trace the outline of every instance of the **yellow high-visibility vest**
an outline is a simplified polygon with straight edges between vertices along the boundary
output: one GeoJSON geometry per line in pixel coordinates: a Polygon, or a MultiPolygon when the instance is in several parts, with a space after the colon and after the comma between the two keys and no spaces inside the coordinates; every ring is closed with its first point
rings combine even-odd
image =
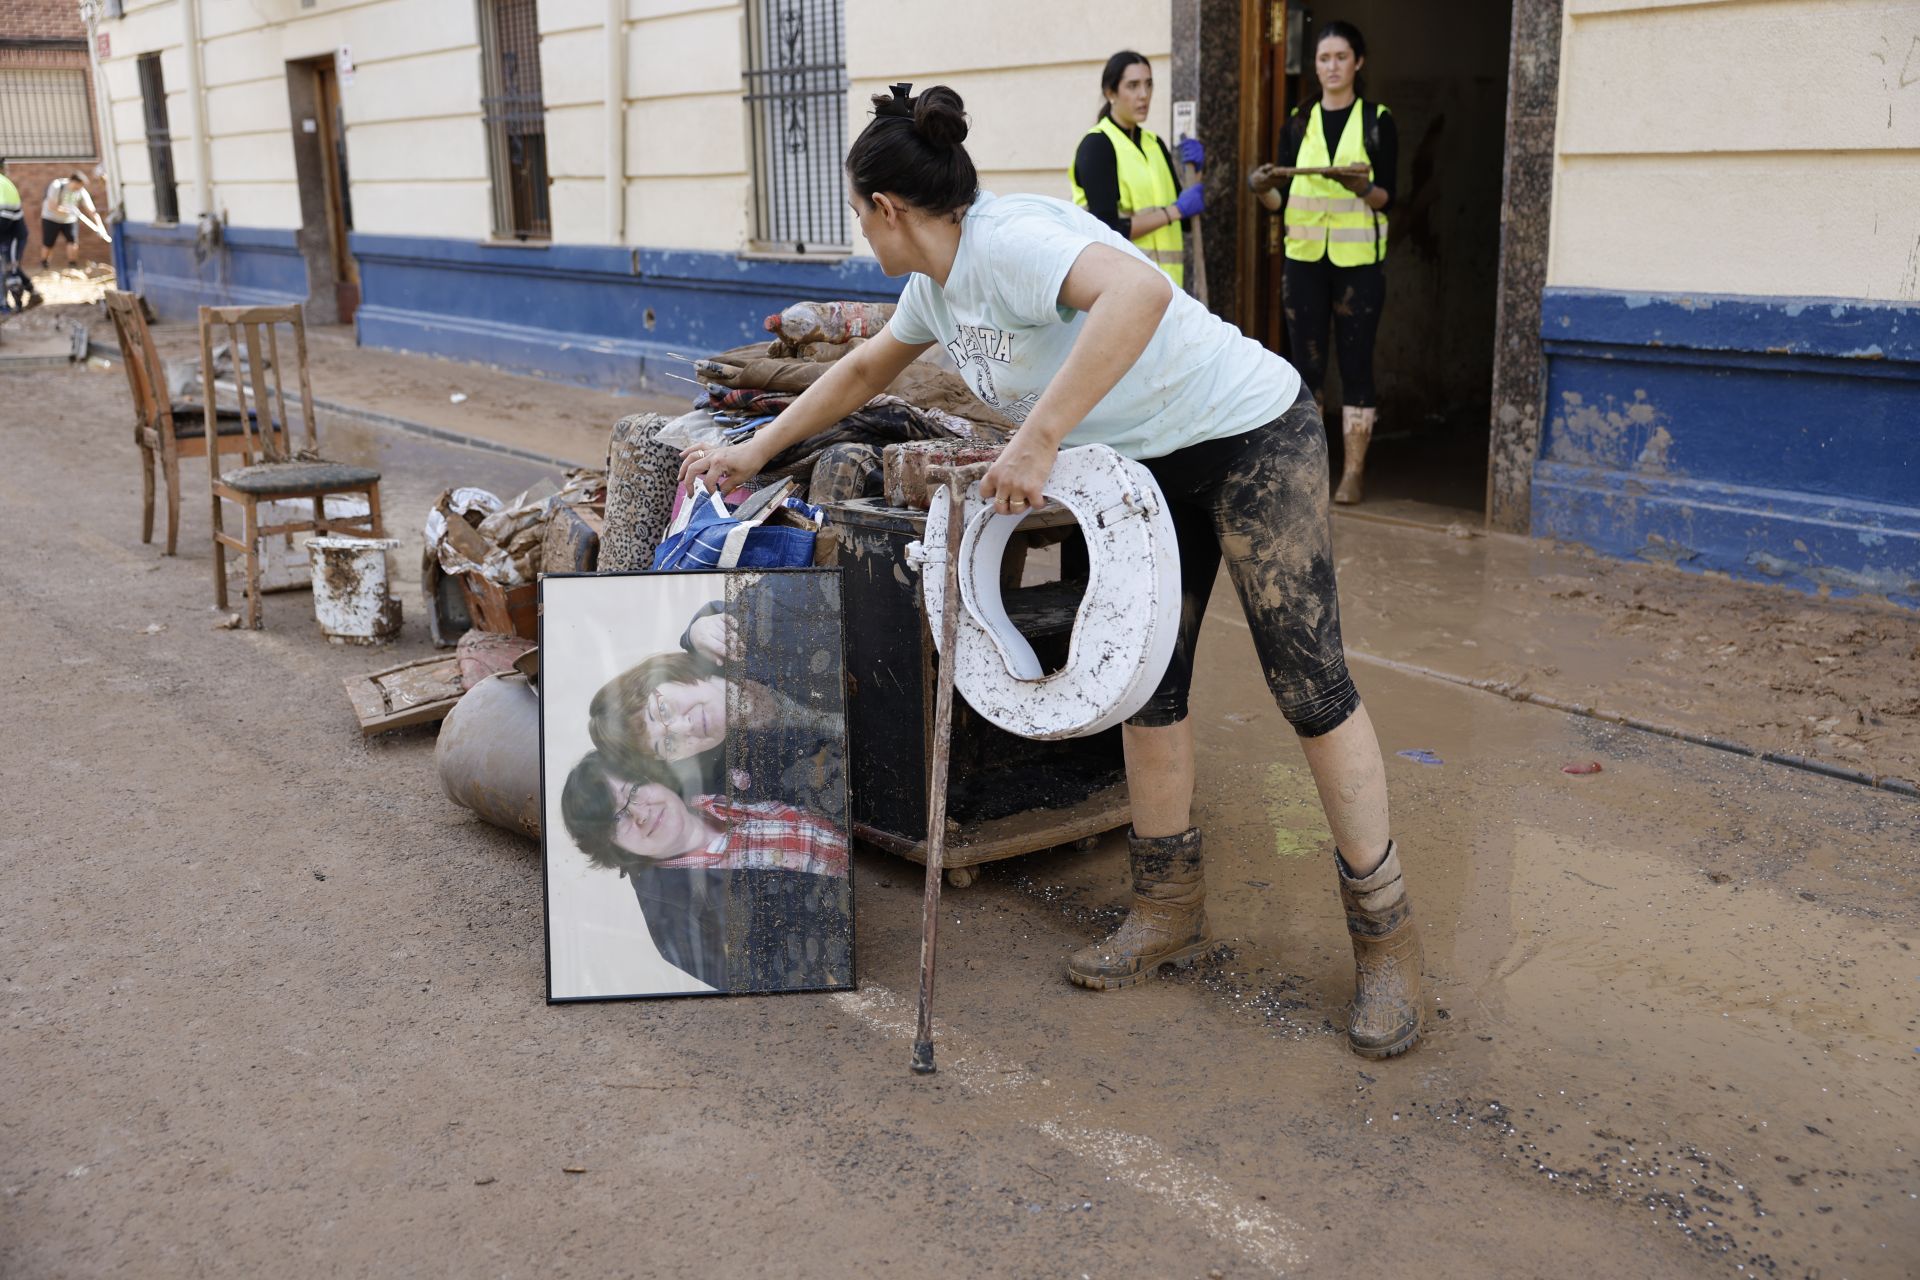
{"type": "Polygon", "coordinates": [[[11,210],[14,217],[18,217],[21,204],[21,197],[17,187],[11,180],[4,175],[0,175],[0,209],[11,210]]]}
{"type": "MultiPolygon", "coordinates": [[[[1178,198],[1178,189],[1164,150],[1154,133],[1141,126],[1139,146],[1108,118],[1104,116],[1089,133],[1105,134],[1114,148],[1119,188],[1119,216],[1130,219],[1137,210],[1172,206],[1178,198]]],[[[1184,273],[1183,232],[1178,219],[1144,236],[1135,236],[1131,242],[1168,275],[1176,286],[1182,286],[1184,273]]],[[[1087,197],[1071,166],[1069,174],[1074,202],[1083,209],[1088,205],[1087,197]]]]}
{"type": "MultiPolygon", "coordinates": [[[[1290,183],[1285,211],[1285,255],[1292,260],[1312,262],[1328,256],[1335,266],[1350,267],[1383,261],[1386,249],[1387,219],[1331,177],[1295,175],[1290,183]]],[[[1357,97],[1330,158],[1319,103],[1313,104],[1295,167],[1314,168],[1365,164],[1372,178],[1372,162],[1364,143],[1364,123],[1369,107],[1357,97]]]]}

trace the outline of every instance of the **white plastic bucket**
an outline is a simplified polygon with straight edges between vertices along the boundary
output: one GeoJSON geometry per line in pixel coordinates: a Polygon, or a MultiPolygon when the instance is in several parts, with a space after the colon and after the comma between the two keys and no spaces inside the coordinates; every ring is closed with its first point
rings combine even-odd
{"type": "MultiPolygon", "coordinates": [[[[260,546],[260,583],[264,593],[309,589],[311,582],[306,544],[312,533],[266,536],[260,546]]],[[[310,498],[265,500],[257,504],[257,519],[262,526],[280,525],[310,519],[314,508],[310,498]]],[[[367,498],[357,495],[331,495],[324,498],[324,511],[330,521],[369,514],[367,498]]],[[[240,584],[245,582],[246,559],[229,551],[226,568],[230,580],[240,584]]],[[[228,503],[223,516],[227,532],[238,537],[241,525],[239,505],[228,503]]]]}
{"type": "Polygon", "coordinates": [[[383,641],[398,632],[401,621],[401,602],[390,595],[386,552],[400,544],[397,539],[328,535],[311,537],[306,544],[311,560],[311,578],[316,617],[323,632],[334,642],[368,644],[383,641]]]}

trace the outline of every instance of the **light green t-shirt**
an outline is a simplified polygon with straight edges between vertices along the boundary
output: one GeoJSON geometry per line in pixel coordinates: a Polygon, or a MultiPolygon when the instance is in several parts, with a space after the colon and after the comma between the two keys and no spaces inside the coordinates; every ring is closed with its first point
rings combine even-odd
{"type": "MultiPolygon", "coordinates": [[[[911,274],[887,328],[904,343],[942,342],[975,395],[1005,416],[1021,423],[1067,358],[1086,317],[1058,305],[1060,290],[1073,264],[1091,243],[1105,244],[1150,263],[1138,249],[1082,209],[1061,200],[1035,195],[996,196],[982,192],[963,217],[960,246],[944,289],[922,274],[911,274]]],[[[1134,365],[1068,436],[1067,446],[1102,443],[1135,460],[1163,456],[1191,444],[1243,434],[1283,414],[1297,398],[1302,382],[1292,366],[1176,288],[1148,346],[1134,365]]]]}

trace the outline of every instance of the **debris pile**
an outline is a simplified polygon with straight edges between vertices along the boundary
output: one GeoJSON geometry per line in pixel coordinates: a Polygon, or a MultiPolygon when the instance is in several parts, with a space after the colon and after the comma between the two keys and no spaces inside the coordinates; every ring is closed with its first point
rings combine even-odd
{"type": "MultiPolygon", "coordinates": [[[[759,478],[764,483],[791,477],[805,487],[808,501],[817,504],[913,492],[910,485],[892,486],[883,479],[897,451],[934,452],[942,462],[961,457],[981,461],[995,456],[1016,426],[979,400],[937,346],[907,368],[886,389],[837,424],[771,458],[759,478]]],[[[838,301],[797,303],[764,320],[771,342],[750,344],[691,361],[701,389],[689,414],[657,428],[653,441],[680,450],[697,443],[728,444],[748,439],[843,358],[880,330],[893,313],[893,305],[838,301]]]]}
{"type": "Polygon", "coordinates": [[[422,567],[423,588],[433,640],[442,647],[453,645],[468,626],[531,638],[537,635],[535,585],[542,572],[593,572],[608,498],[606,472],[576,468],[558,485],[546,480],[507,502],[487,490],[469,486],[445,490],[427,516],[422,567]],[[557,562],[548,558],[550,540],[557,562]]]}

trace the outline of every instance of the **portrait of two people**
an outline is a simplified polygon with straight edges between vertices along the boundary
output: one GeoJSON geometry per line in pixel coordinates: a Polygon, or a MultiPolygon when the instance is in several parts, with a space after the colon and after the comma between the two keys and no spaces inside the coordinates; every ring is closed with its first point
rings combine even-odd
{"type": "Polygon", "coordinates": [[[852,923],[839,580],[830,571],[791,571],[554,577],[542,582],[543,787],[546,792],[550,998],[605,998],[706,989],[725,993],[832,989],[852,986],[852,923]],[[653,957],[594,953],[648,949],[612,918],[604,894],[622,895],[636,905],[653,957]],[[648,979],[647,958],[663,967],[657,984],[648,979]]]}

